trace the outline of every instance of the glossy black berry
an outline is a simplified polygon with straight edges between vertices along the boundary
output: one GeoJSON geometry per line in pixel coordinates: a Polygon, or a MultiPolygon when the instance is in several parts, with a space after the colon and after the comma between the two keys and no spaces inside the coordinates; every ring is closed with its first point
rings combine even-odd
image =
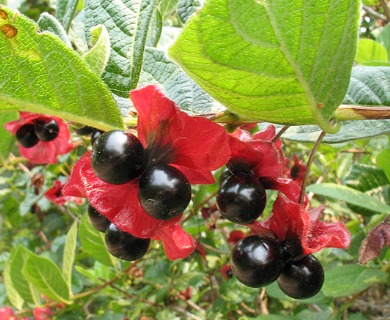
{"type": "Polygon", "coordinates": [[[109,253],[116,257],[124,260],[133,261],[138,259],[142,257],[147,251],[150,243],[150,239],[146,239],[138,238],[126,232],[124,232],[117,228],[114,224],[110,224],[105,232],[105,241],[107,249],[109,253]]]}
{"type": "Polygon", "coordinates": [[[259,181],[253,176],[238,176],[234,175],[226,178],[220,188],[217,195],[217,206],[223,217],[233,222],[243,224],[251,223],[259,217],[265,208],[266,202],[266,193],[265,189],[259,181]]]}
{"type": "Polygon", "coordinates": [[[18,129],[16,133],[16,138],[19,143],[25,148],[30,148],[35,146],[39,141],[39,140],[35,133],[33,124],[25,124],[18,129]]]}
{"type": "Polygon", "coordinates": [[[57,122],[53,119],[47,119],[41,118],[43,119],[36,119],[34,122],[34,130],[36,135],[41,141],[48,142],[53,140],[58,136],[59,132],[59,127],[57,122]]]}
{"type": "Polygon", "coordinates": [[[104,133],[106,132],[96,129],[91,133],[91,145],[93,145],[98,138],[104,133]]]}
{"type": "Polygon", "coordinates": [[[248,286],[257,288],[268,285],[277,279],[282,269],[284,262],[281,249],[278,241],[268,237],[263,237],[256,235],[251,235],[239,241],[232,250],[231,259],[232,271],[239,281],[248,286]]]}
{"type": "Polygon", "coordinates": [[[110,221],[93,207],[90,205],[88,205],[88,215],[92,225],[95,229],[101,232],[105,232],[107,228],[110,224],[110,221]]]}
{"type": "Polygon", "coordinates": [[[154,218],[160,220],[166,220],[175,217],[183,212],[188,205],[191,199],[191,186],[185,175],[177,169],[168,165],[157,165],[147,169],[140,177],[139,188],[139,199],[142,206],[147,213],[154,218]]]}
{"type": "Polygon", "coordinates": [[[304,299],[309,298],[317,294],[321,290],[324,280],[324,271],[320,262],[312,255],[308,255],[303,258],[298,260],[291,260],[286,263],[277,281],[280,288],[286,295],[296,299],[304,299]]]}
{"type": "Polygon", "coordinates": [[[77,134],[85,136],[91,135],[95,130],[96,132],[96,129],[92,127],[88,126],[84,126],[80,128],[74,128],[74,130],[77,134]]]}
{"type": "Polygon", "coordinates": [[[104,133],[100,136],[93,145],[91,159],[92,168],[97,177],[106,182],[113,184],[121,184],[126,183],[139,176],[143,170],[144,166],[144,149],[138,138],[131,134],[120,130],[115,130],[104,133]]]}

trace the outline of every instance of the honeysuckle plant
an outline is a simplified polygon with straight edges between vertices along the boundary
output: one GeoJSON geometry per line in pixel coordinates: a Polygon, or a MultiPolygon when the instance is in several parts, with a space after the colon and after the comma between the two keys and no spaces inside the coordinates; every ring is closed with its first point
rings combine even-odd
{"type": "Polygon", "coordinates": [[[43,308],[54,311],[46,316],[68,319],[83,311],[82,318],[105,315],[110,318],[250,318],[262,313],[295,318],[345,316],[350,305],[372,284],[386,282],[388,275],[388,216],[390,209],[386,190],[390,184],[388,139],[382,137],[390,133],[389,67],[388,6],[385,1],[360,4],[359,0],[328,0],[306,1],[277,0],[137,1],[57,0],[55,10],[41,14],[36,22],[27,17],[26,5],[17,12],[13,1],[0,1],[0,159],[1,163],[0,202],[2,229],[0,264],[5,290],[0,286],[0,310],[9,317],[30,317],[43,308]],[[109,183],[95,162],[100,137],[113,131],[137,145],[140,166],[129,180],[120,173],[109,183]],[[165,189],[155,198],[146,197],[155,172],[182,181],[175,195],[186,189],[186,203],[171,217],[158,219],[146,203],[163,203],[165,189]],[[248,267],[252,248],[268,247],[268,256],[256,268],[248,267]],[[144,257],[132,262],[123,261],[135,243],[142,243],[144,257]],[[370,39],[359,39],[359,32],[372,30],[365,23],[374,16],[379,21],[370,39]],[[316,304],[316,312],[289,306],[302,303],[289,297],[316,304]],[[41,175],[46,187],[33,190],[33,176],[41,175]],[[358,254],[350,243],[359,242],[366,233],[370,234],[358,254]],[[268,285],[259,292],[239,284],[241,280],[251,286],[268,285]],[[36,232],[23,232],[23,222],[30,226],[35,222],[36,232]],[[258,271],[264,268],[275,273],[271,280],[258,271]],[[78,135],[86,127],[94,132],[90,137],[78,135]],[[70,178],[65,186],[56,181],[59,175],[70,178]],[[46,209],[29,216],[38,205],[46,209]],[[342,297],[353,297],[343,305],[342,297]],[[44,196],[56,205],[41,201],[44,196]],[[308,269],[307,277],[297,272],[308,269]],[[190,286],[191,294],[183,295],[190,286]]]}

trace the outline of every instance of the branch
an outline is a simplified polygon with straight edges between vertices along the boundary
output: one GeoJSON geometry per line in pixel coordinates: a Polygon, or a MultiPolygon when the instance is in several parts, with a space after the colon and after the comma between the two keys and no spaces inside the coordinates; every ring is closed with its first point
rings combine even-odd
{"type": "Polygon", "coordinates": [[[380,0],[380,3],[384,11],[385,17],[386,15],[386,20],[389,21],[390,19],[390,10],[388,6],[386,1],[384,0],[380,0]]]}
{"type": "Polygon", "coordinates": [[[380,13],[379,13],[370,7],[366,5],[363,5],[363,9],[365,10],[368,15],[376,19],[380,19],[386,21],[388,20],[386,16],[380,13]]]}
{"type": "Polygon", "coordinates": [[[341,105],[335,112],[335,118],[341,121],[354,120],[373,120],[386,119],[390,119],[390,107],[386,107],[382,106],[381,107],[371,106],[349,105],[341,105]]]}

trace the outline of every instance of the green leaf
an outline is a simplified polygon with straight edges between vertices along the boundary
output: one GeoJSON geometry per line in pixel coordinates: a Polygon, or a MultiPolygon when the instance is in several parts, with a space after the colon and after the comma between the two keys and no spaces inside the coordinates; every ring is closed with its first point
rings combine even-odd
{"type": "Polygon", "coordinates": [[[104,25],[98,25],[100,26],[93,27],[91,31],[91,40],[90,40],[92,47],[83,57],[84,60],[95,74],[99,76],[103,73],[107,65],[109,58],[111,48],[110,43],[109,35],[104,25]]]}
{"type": "Polygon", "coordinates": [[[178,14],[180,18],[183,22],[187,22],[191,15],[195,13],[199,8],[201,5],[201,1],[199,0],[179,0],[178,5],[178,14]]]}
{"type": "Polygon", "coordinates": [[[148,47],[145,52],[143,68],[139,84],[140,86],[155,83],[163,86],[163,90],[167,97],[172,100],[183,110],[193,114],[205,114],[210,113],[213,106],[211,97],[169,59],[165,55],[162,51],[148,47]]]}
{"type": "Polygon", "coordinates": [[[87,66],[78,55],[64,44],[55,36],[50,33],[39,33],[37,25],[28,18],[5,7],[0,6],[0,8],[9,18],[0,20],[0,52],[0,64],[2,68],[0,75],[0,110],[22,110],[39,113],[49,114],[104,130],[123,128],[122,118],[110,92],[100,79],[87,66]]]}
{"type": "Polygon", "coordinates": [[[75,221],[69,230],[67,235],[65,244],[64,249],[62,265],[62,272],[65,280],[70,290],[70,294],[72,294],[71,290],[72,278],[72,270],[75,258],[75,254],[77,242],[77,221],[75,221]]]}
{"type": "MultiPolygon", "coordinates": [[[[390,95],[387,93],[390,92],[390,67],[377,67],[357,66],[352,69],[351,79],[343,104],[347,105],[386,106],[390,106],[390,95]]],[[[365,138],[369,138],[384,134],[390,134],[390,120],[357,120],[353,121],[345,121],[341,122],[341,128],[337,133],[324,135],[323,143],[336,143],[365,138]]],[[[317,126],[296,126],[290,128],[287,132],[283,134],[283,138],[296,141],[305,142],[315,142],[322,130],[317,126]]]]}
{"type": "Polygon", "coordinates": [[[354,205],[370,210],[380,213],[390,213],[390,206],[389,206],[373,197],[368,195],[364,193],[349,187],[332,183],[324,183],[320,184],[314,184],[307,187],[307,192],[313,192],[317,195],[328,197],[335,199],[339,201],[344,201],[350,204],[354,205]]]}
{"type": "Polygon", "coordinates": [[[4,161],[8,156],[12,149],[15,143],[15,137],[6,130],[4,128],[4,124],[10,121],[12,121],[18,118],[18,116],[16,112],[12,111],[2,111],[0,114],[0,137],[1,135],[0,144],[0,161],[4,161]]]}
{"type": "Polygon", "coordinates": [[[7,295],[12,305],[18,309],[22,309],[24,302],[28,303],[37,304],[39,303],[39,296],[36,292],[31,286],[28,280],[22,275],[21,271],[27,260],[30,254],[30,252],[22,247],[18,247],[11,251],[11,255],[7,261],[4,268],[4,281],[7,292],[7,295]]]}
{"type": "Polygon", "coordinates": [[[90,222],[87,214],[85,214],[82,219],[79,229],[79,236],[81,244],[81,249],[89,254],[96,260],[107,266],[113,266],[115,263],[115,258],[109,254],[106,248],[104,238],[104,234],[100,232],[93,228],[90,222]]]}
{"type": "Polygon", "coordinates": [[[382,30],[378,37],[376,38],[376,42],[377,41],[385,47],[388,55],[389,57],[390,51],[390,26],[388,23],[382,30]]]}
{"type": "Polygon", "coordinates": [[[61,271],[55,263],[46,257],[41,257],[32,253],[31,254],[21,270],[24,277],[36,287],[41,292],[50,299],[55,301],[62,302],[69,304],[72,303],[69,296],[70,289],[67,284],[61,271]]]}
{"type": "Polygon", "coordinates": [[[377,42],[371,39],[360,39],[358,43],[357,51],[355,60],[358,64],[369,66],[389,66],[390,64],[388,61],[388,54],[384,46],[377,42]]]}
{"type": "Polygon", "coordinates": [[[85,3],[85,22],[87,39],[89,40],[91,36],[89,30],[96,25],[104,25],[109,33],[112,48],[109,62],[103,75],[103,79],[113,92],[119,96],[128,98],[130,89],[132,87],[131,82],[132,66],[133,54],[138,54],[132,52],[135,46],[135,41],[141,41],[135,38],[137,35],[142,37],[146,31],[140,31],[141,35],[137,33],[139,24],[139,17],[144,15],[140,8],[145,9],[144,5],[149,3],[149,0],[138,1],[126,0],[114,3],[109,0],[92,0],[85,3]]]}
{"type": "Polygon", "coordinates": [[[386,174],[389,180],[390,180],[390,148],[385,148],[387,149],[384,149],[378,154],[376,158],[376,162],[377,166],[383,170],[386,174]]]}
{"type": "Polygon", "coordinates": [[[70,26],[78,6],[78,0],[57,0],[56,3],[56,17],[60,22],[63,26],[66,31],[69,31],[70,26]]]}
{"type": "Polygon", "coordinates": [[[215,98],[246,121],[266,121],[284,124],[305,124],[316,123],[329,133],[338,130],[328,122],[345,95],[355,54],[360,1],[352,0],[319,0],[315,1],[281,0],[209,0],[198,14],[190,20],[169,52],[170,56],[180,64],[187,73],[215,98]],[[340,24],[343,28],[334,28],[340,24]]]}
{"type": "Polygon", "coordinates": [[[58,20],[54,18],[51,14],[45,12],[41,14],[39,19],[37,23],[41,32],[46,31],[50,32],[59,37],[62,41],[65,44],[70,48],[72,48],[72,45],[67,35],[65,30],[58,20]]]}
{"type": "Polygon", "coordinates": [[[161,0],[159,6],[162,17],[162,18],[164,21],[168,19],[174,12],[177,8],[178,2],[178,0],[161,0]]]}
{"type": "Polygon", "coordinates": [[[137,24],[135,32],[133,44],[131,49],[132,55],[131,57],[130,90],[137,88],[138,83],[143,63],[143,59],[146,41],[148,33],[149,27],[157,0],[145,0],[141,1],[139,14],[136,22],[137,24]]]}
{"type": "Polygon", "coordinates": [[[338,266],[330,270],[326,270],[325,282],[322,290],[326,296],[334,298],[353,295],[362,291],[369,287],[370,285],[386,281],[387,277],[386,273],[379,269],[370,269],[354,264],[356,265],[350,265],[338,266]]]}

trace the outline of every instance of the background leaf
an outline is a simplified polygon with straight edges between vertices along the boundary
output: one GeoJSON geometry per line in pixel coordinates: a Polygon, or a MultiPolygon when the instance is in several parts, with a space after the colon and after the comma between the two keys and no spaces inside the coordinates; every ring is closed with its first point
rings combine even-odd
{"type": "MultiPolygon", "coordinates": [[[[377,67],[357,66],[352,69],[351,79],[343,104],[347,105],[386,106],[390,106],[390,67],[377,67]]],[[[357,120],[353,121],[342,121],[340,129],[336,134],[326,134],[323,140],[324,143],[336,143],[365,138],[368,138],[390,133],[390,120],[357,120]]],[[[305,142],[315,142],[322,130],[317,126],[295,126],[290,128],[283,134],[283,138],[296,141],[305,142]]]]}
{"type": "Polygon", "coordinates": [[[38,22],[37,21],[40,31],[47,31],[52,33],[60,38],[63,42],[65,44],[70,48],[72,48],[71,42],[70,41],[67,35],[65,30],[58,20],[54,18],[51,14],[45,12],[41,14],[39,19],[38,22]]]}
{"type": "Polygon", "coordinates": [[[93,27],[91,31],[91,40],[90,40],[92,47],[83,57],[84,60],[95,74],[99,76],[103,73],[107,65],[109,58],[111,48],[110,43],[109,35],[104,25],[98,25],[100,26],[93,27]]]}
{"type": "Polygon", "coordinates": [[[372,284],[378,282],[383,282],[386,280],[387,276],[382,270],[374,268],[370,269],[359,265],[345,265],[343,266],[339,266],[326,271],[326,280],[322,290],[325,295],[334,298],[353,295],[362,291],[367,288],[372,284]]]}
{"type": "Polygon", "coordinates": [[[369,66],[389,66],[390,64],[388,61],[388,54],[386,48],[378,42],[371,39],[360,39],[358,43],[357,51],[355,59],[358,64],[369,66]]]}
{"type": "Polygon", "coordinates": [[[192,15],[201,7],[203,1],[199,0],[179,0],[178,5],[178,14],[180,18],[183,22],[187,22],[187,21],[190,17],[192,15]]]}
{"type": "Polygon", "coordinates": [[[61,23],[66,31],[68,31],[70,27],[71,23],[76,11],[79,1],[80,0],[57,0],[56,3],[56,17],[61,23]]]}
{"type": "Polygon", "coordinates": [[[11,151],[15,143],[15,137],[6,130],[3,128],[4,124],[10,121],[16,120],[18,118],[18,114],[16,112],[12,111],[4,111],[0,112],[0,137],[1,135],[0,144],[0,160],[2,161],[6,159],[11,151]]]}
{"type": "Polygon", "coordinates": [[[313,192],[317,195],[328,197],[335,199],[339,201],[344,201],[350,204],[380,213],[390,213],[390,206],[389,206],[373,197],[364,193],[349,187],[332,183],[322,183],[320,184],[313,184],[307,187],[307,192],[313,192]]]}
{"type": "Polygon", "coordinates": [[[72,272],[75,256],[77,241],[77,227],[78,229],[77,221],[75,221],[72,225],[67,234],[64,249],[62,264],[62,272],[66,282],[70,290],[71,295],[72,272]]]}
{"type": "Polygon", "coordinates": [[[383,170],[386,174],[389,180],[390,180],[390,148],[385,148],[387,149],[383,149],[377,156],[376,161],[377,166],[383,170]]]}
{"type": "Polygon", "coordinates": [[[328,120],[341,102],[345,94],[355,53],[359,10],[359,2],[348,0],[322,0],[311,2],[284,0],[210,0],[196,16],[190,20],[169,52],[171,57],[178,62],[189,75],[193,78],[209,93],[229,109],[247,121],[266,121],[284,124],[302,124],[317,123],[327,131],[334,131],[328,120]],[[334,28],[336,20],[344,28],[334,28]]]}
{"type": "Polygon", "coordinates": [[[23,275],[21,272],[22,269],[28,259],[30,255],[29,251],[21,247],[18,247],[11,251],[11,255],[5,264],[4,275],[4,281],[6,288],[8,296],[13,306],[21,310],[25,302],[27,303],[38,304],[39,300],[39,296],[33,287],[32,288],[29,282],[23,275]]]}
{"type": "Polygon", "coordinates": [[[81,221],[79,229],[79,234],[81,245],[81,249],[89,254],[96,260],[108,266],[113,266],[115,263],[115,258],[109,254],[106,248],[104,238],[104,234],[100,232],[93,228],[89,220],[88,215],[84,215],[81,221]]]}
{"type": "Polygon", "coordinates": [[[36,24],[22,15],[17,14],[1,5],[0,10],[6,13],[8,19],[0,19],[0,28],[8,27],[8,37],[4,32],[0,32],[0,65],[3,66],[0,75],[0,110],[27,110],[31,112],[49,114],[87,125],[93,126],[103,130],[123,128],[123,123],[114,99],[107,88],[95,74],[91,71],[77,54],[65,45],[55,36],[49,33],[38,33],[36,24]]]}

